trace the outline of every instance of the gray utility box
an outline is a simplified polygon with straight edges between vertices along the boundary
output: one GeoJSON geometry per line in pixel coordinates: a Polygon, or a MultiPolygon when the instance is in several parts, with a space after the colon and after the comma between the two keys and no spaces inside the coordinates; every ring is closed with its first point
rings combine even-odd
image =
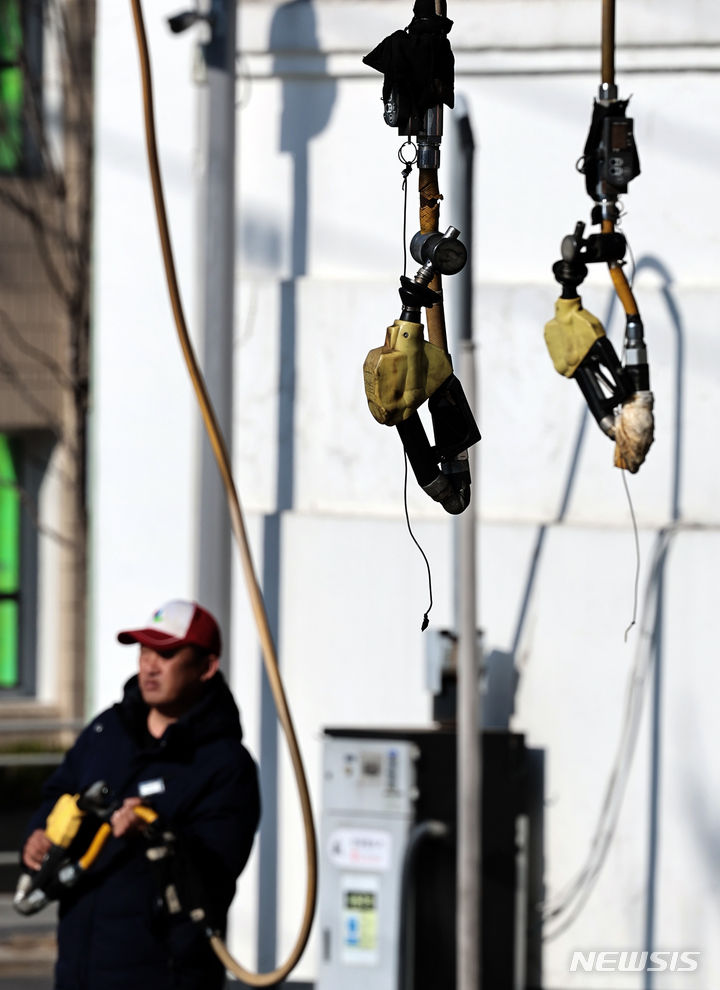
{"type": "MultiPolygon", "coordinates": [[[[422,730],[380,729],[325,729],[323,744],[323,782],[319,861],[320,870],[317,927],[321,939],[317,990],[453,990],[456,982],[456,734],[452,727],[422,730]]],[[[497,990],[526,990],[540,986],[542,924],[535,907],[542,899],[542,834],[543,778],[542,753],[527,749],[523,736],[503,730],[483,732],[482,825],[481,931],[477,946],[484,986],[497,990]]]]}
{"type": "Polygon", "coordinates": [[[415,766],[418,748],[409,741],[348,738],[326,738],[324,744],[318,928],[321,935],[321,959],[317,990],[395,990],[397,983],[401,866],[408,835],[414,816],[413,804],[417,794],[415,766]]]}

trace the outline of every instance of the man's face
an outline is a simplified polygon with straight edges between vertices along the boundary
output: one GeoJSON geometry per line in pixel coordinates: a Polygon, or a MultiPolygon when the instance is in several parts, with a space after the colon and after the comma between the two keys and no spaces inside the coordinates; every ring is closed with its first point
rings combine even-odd
{"type": "Polygon", "coordinates": [[[216,657],[198,657],[195,647],[186,646],[173,650],[159,651],[143,644],[140,648],[139,669],[139,687],[145,703],[169,716],[178,717],[191,707],[201,692],[202,684],[214,674],[217,667],[216,657]]]}

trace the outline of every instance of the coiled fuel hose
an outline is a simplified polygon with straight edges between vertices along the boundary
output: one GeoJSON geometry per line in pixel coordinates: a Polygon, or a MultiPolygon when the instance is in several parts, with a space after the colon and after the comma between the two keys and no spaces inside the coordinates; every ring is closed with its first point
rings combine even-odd
{"type": "Polygon", "coordinates": [[[236,961],[218,935],[210,933],[210,944],[227,970],[252,987],[276,986],[291,972],[301,957],[308,940],[314,914],[317,888],[317,850],[312,810],[304,767],[279,670],[277,656],[262,594],[253,564],[242,513],[225,442],[189,337],[178,286],[165,205],[156,140],[150,59],[140,0],[131,0],[141,72],[146,143],[157,222],[167,283],[177,334],[208,436],[218,465],[228,501],[232,530],[239,548],[242,566],[260,642],[264,664],[280,723],[285,735],[296,780],[303,820],[307,866],[306,896],[302,921],[296,941],[284,963],[271,972],[255,973],[248,971],[236,961]]]}

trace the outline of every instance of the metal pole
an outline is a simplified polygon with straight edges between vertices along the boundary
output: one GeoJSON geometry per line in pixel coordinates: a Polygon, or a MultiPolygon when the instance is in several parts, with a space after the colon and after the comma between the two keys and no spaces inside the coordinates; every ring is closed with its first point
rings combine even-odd
{"type": "MultiPolygon", "coordinates": [[[[474,495],[465,511],[456,521],[456,562],[458,623],[457,802],[458,837],[457,860],[457,990],[481,990],[481,799],[482,765],[478,670],[476,602],[475,508],[479,490],[472,447],[470,453],[474,495]]],[[[456,107],[459,143],[459,176],[455,185],[458,225],[468,249],[469,263],[459,276],[458,313],[459,375],[471,408],[475,408],[475,376],[472,331],[472,230],[474,139],[465,100],[458,96],[456,107]]]]}
{"type": "MultiPolygon", "coordinates": [[[[206,76],[200,100],[200,153],[199,242],[202,246],[200,289],[200,322],[203,332],[202,355],[204,372],[209,390],[228,449],[232,449],[234,291],[235,229],[235,110],[236,0],[211,0],[209,11],[211,38],[202,48],[206,76]]],[[[197,532],[196,581],[198,598],[216,615],[224,634],[223,669],[229,673],[232,540],[227,500],[208,439],[203,432],[200,457],[199,523],[197,532]]]]}
{"type": "Polygon", "coordinates": [[[602,0],[602,32],[601,55],[601,75],[602,83],[605,87],[613,88],[615,84],[615,0],[602,0]]]}

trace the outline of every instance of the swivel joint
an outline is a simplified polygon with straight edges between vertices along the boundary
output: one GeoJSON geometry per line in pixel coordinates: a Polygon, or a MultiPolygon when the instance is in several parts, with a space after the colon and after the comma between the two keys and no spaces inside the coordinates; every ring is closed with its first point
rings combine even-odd
{"type": "Polygon", "coordinates": [[[459,239],[460,231],[452,225],[443,234],[438,231],[427,233],[417,232],[413,237],[410,244],[410,253],[414,260],[421,264],[429,266],[431,275],[436,272],[442,275],[453,275],[459,273],[464,268],[467,261],[467,250],[465,246],[459,239]]]}
{"type": "Polygon", "coordinates": [[[435,275],[452,275],[461,271],[467,260],[467,250],[459,238],[460,231],[451,225],[444,234],[437,231],[425,234],[419,232],[414,235],[410,245],[411,256],[422,265],[412,280],[404,275],[400,278],[401,286],[399,293],[404,308],[400,319],[419,322],[419,315],[421,307],[429,308],[442,301],[442,292],[429,287],[435,275]]]}

